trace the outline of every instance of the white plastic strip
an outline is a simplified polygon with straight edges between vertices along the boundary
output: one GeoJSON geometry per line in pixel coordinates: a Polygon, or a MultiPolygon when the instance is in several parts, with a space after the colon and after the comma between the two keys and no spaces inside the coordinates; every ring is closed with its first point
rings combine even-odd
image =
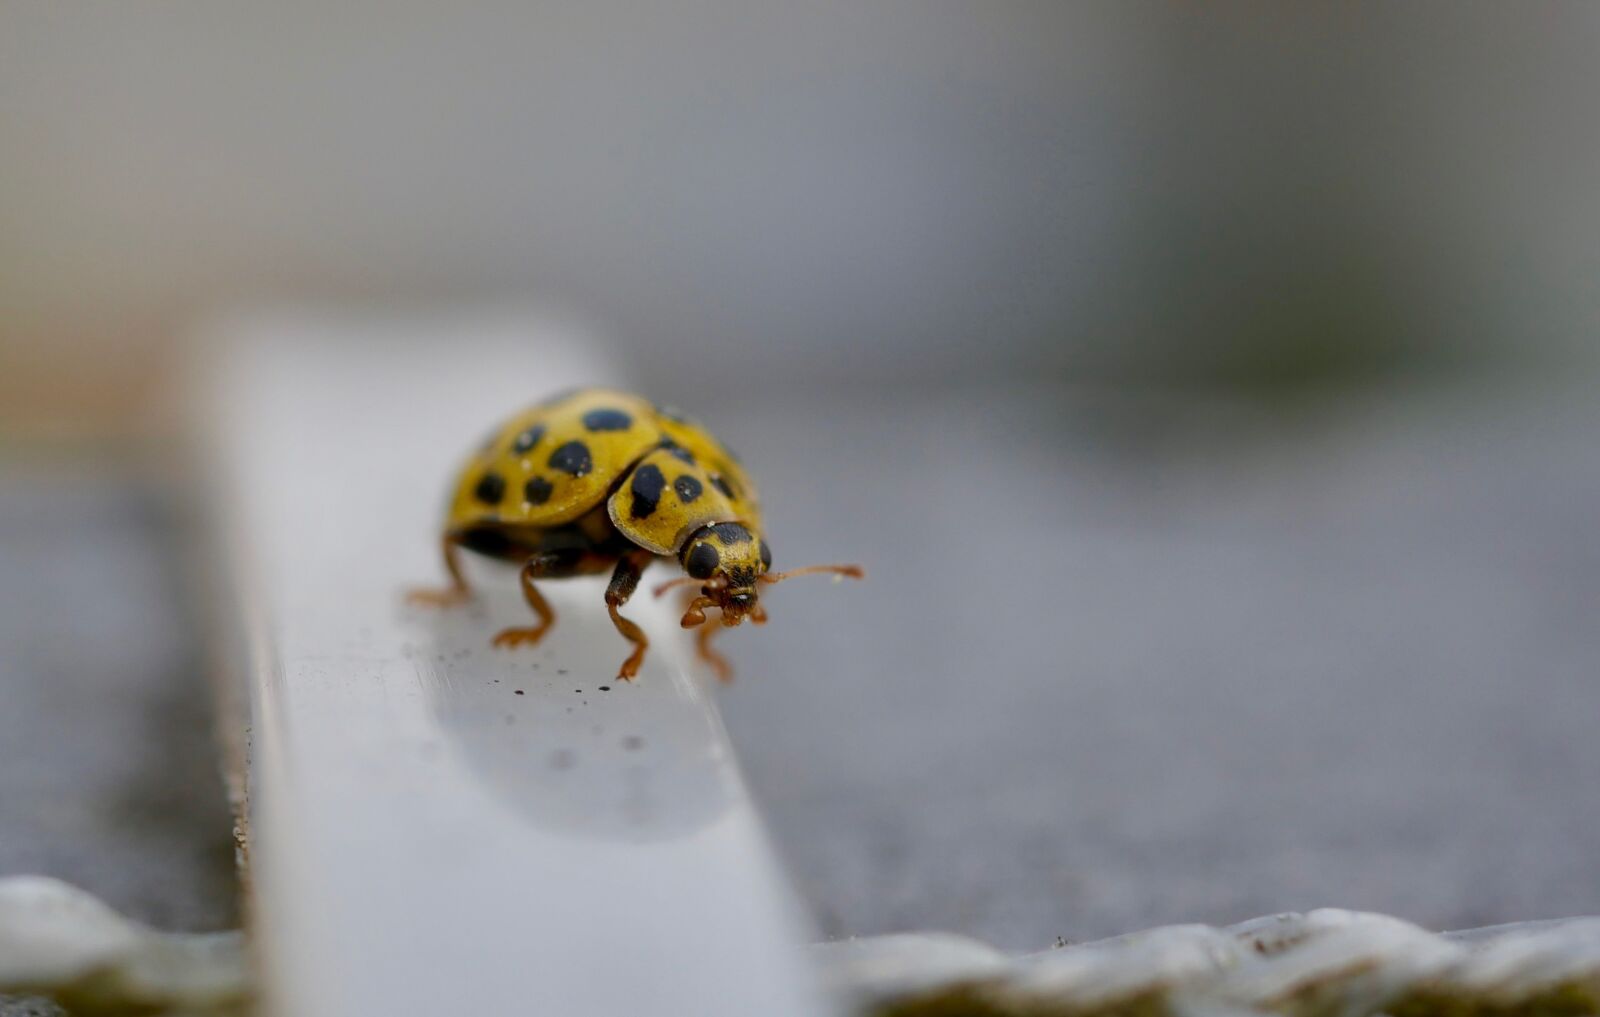
{"type": "Polygon", "coordinates": [[[252,625],[250,799],[256,922],[271,1012],[298,1017],[381,1017],[446,1013],[598,1015],[678,1014],[781,1017],[822,1012],[801,948],[804,932],[739,778],[705,678],[691,668],[671,613],[642,592],[627,609],[654,641],[636,684],[613,680],[627,647],[604,615],[601,579],[546,584],[558,626],[538,649],[492,650],[489,639],[500,626],[528,623],[512,570],[476,565],[471,574],[486,595],[472,607],[441,612],[403,606],[404,587],[442,581],[436,536],[451,471],[498,417],[562,386],[618,381],[588,348],[518,325],[469,328],[447,321],[402,326],[277,318],[230,327],[221,364],[208,381],[223,514],[242,562],[237,571],[252,625]]]}

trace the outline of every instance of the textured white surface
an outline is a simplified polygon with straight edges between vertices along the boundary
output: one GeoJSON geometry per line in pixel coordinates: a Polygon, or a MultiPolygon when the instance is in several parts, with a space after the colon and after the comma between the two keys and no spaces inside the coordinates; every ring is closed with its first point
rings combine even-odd
{"type": "Polygon", "coordinates": [[[538,649],[494,651],[488,641],[500,626],[527,623],[511,569],[471,566],[483,596],[472,607],[443,612],[405,608],[402,589],[443,579],[436,543],[439,510],[456,464],[498,417],[562,386],[617,380],[581,348],[518,327],[466,329],[450,321],[404,327],[263,319],[233,328],[217,382],[224,506],[240,552],[254,634],[252,809],[254,872],[267,993],[277,1013],[308,1017],[458,1013],[786,1015],[818,1012],[798,945],[804,932],[744,792],[704,678],[690,669],[671,613],[643,593],[628,607],[655,642],[635,685],[613,679],[627,648],[605,617],[599,580],[546,584],[559,624],[538,649]]]}
{"type": "Polygon", "coordinates": [[[64,882],[40,876],[19,876],[0,879],[0,993],[48,993],[80,1003],[85,1012],[113,1009],[117,1012],[166,1012],[170,1007],[188,1013],[231,1012],[249,997],[245,945],[237,932],[188,935],[161,933],[123,917],[97,898],[64,882]]]}
{"type": "Polygon", "coordinates": [[[1199,925],[1169,926],[1008,960],[980,942],[946,934],[907,934],[828,944],[815,948],[815,958],[830,989],[864,1010],[892,1004],[913,1015],[922,1004],[937,1013],[957,999],[987,1015],[1126,1013],[1129,1006],[1191,1017],[1275,1013],[1361,1017],[1404,1003],[1423,1012],[1460,1012],[1477,1007],[1510,1009],[1547,1003],[1563,992],[1566,1006],[1588,1006],[1567,1012],[1591,1012],[1600,988],[1600,917],[1537,922],[1441,935],[1386,915],[1324,908],[1310,913],[1271,915],[1224,929],[1199,925]]]}

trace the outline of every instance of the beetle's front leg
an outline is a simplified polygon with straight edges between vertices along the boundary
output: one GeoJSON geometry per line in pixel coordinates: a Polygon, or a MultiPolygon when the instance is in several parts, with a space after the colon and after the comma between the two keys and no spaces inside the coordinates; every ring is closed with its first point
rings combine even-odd
{"type": "Polygon", "coordinates": [[[605,595],[608,611],[618,632],[634,644],[634,650],[621,666],[617,678],[631,682],[637,674],[649,642],[643,631],[632,621],[621,616],[619,610],[629,599],[637,587],[643,572],[655,556],[649,551],[632,551],[622,556],[616,566],[605,595]]]}
{"type": "MultiPolygon", "coordinates": [[[[705,608],[715,606],[715,602],[710,596],[685,596],[685,613],[680,623],[685,628],[698,628],[696,635],[696,645],[697,655],[712,668],[717,678],[724,683],[733,681],[733,669],[726,657],[712,647],[711,640],[724,626],[708,619],[704,612],[705,608]]],[[[758,624],[764,624],[766,619],[764,611],[754,618],[758,624]]]]}
{"type": "Polygon", "coordinates": [[[696,636],[696,647],[698,656],[712,668],[717,678],[724,684],[732,682],[734,675],[732,665],[725,656],[712,647],[711,642],[713,638],[724,626],[708,621],[700,626],[696,636]]]}

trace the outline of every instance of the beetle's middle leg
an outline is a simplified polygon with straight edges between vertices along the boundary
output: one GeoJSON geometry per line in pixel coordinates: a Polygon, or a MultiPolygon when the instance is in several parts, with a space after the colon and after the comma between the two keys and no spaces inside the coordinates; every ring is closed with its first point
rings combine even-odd
{"type": "Polygon", "coordinates": [[[466,581],[459,559],[462,535],[454,532],[446,532],[441,540],[443,558],[451,583],[445,588],[422,588],[410,590],[407,594],[408,602],[417,605],[441,607],[454,605],[471,599],[472,593],[466,581]]]}
{"type": "Polygon", "coordinates": [[[618,679],[632,681],[637,674],[649,643],[644,633],[636,623],[621,616],[619,610],[629,599],[637,587],[644,570],[655,557],[649,551],[634,551],[624,554],[618,562],[607,589],[605,597],[609,613],[617,630],[634,645],[633,651],[620,667],[618,679]]]}
{"type": "Polygon", "coordinates": [[[523,566],[519,575],[521,586],[526,602],[540,619],[540,625],[527,627],[511,627],[501,630],[493,639],[493,645],[511,647],[537,644],[554,624],[555,614],[532,581],[536,578],[549,575],[557,566],[567,562],[567,557],[559,554],[547,553],[530,558],[523,566]]]}

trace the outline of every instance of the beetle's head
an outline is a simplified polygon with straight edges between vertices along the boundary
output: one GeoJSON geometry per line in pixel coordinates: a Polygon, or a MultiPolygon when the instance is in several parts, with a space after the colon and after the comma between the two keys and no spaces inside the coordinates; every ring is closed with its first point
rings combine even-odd
{"type": "Polygon", "coordinates": [[[748,614],[756,624],[765,623],[766,614],[759,604],[758,583],[770,567],[771,556],[765,540],[739,522],[723,522],[704,527],[691,536],[681,550],[681,562],[690,579],[702,582],[701,596],[684,620],[686,627],[704,622],[703,606],[715,606],[720,610],[722,625],[737,626],[748,614]]]}
{"type": "Polygon", "coordinates": [[[683,546],[679,558],[688,576],[662,584],[655,589],[658,597],[675,586],[700,584],[699,595],[690,602],[681,622],[685,629],[706,623],[705,607],[715,607],[720,610],[722,626],[738,626],[748,615],[755,624],[764,624],[768,616],[759,602],[758,587],[774,584],[797,575],[823,573],[859,579],[865,575],[858,565],[830,565],[812,566],[770,574],[771,554],[765,539],[739,522],[725,522],[706,526],[694,532],[683,546]]]}

